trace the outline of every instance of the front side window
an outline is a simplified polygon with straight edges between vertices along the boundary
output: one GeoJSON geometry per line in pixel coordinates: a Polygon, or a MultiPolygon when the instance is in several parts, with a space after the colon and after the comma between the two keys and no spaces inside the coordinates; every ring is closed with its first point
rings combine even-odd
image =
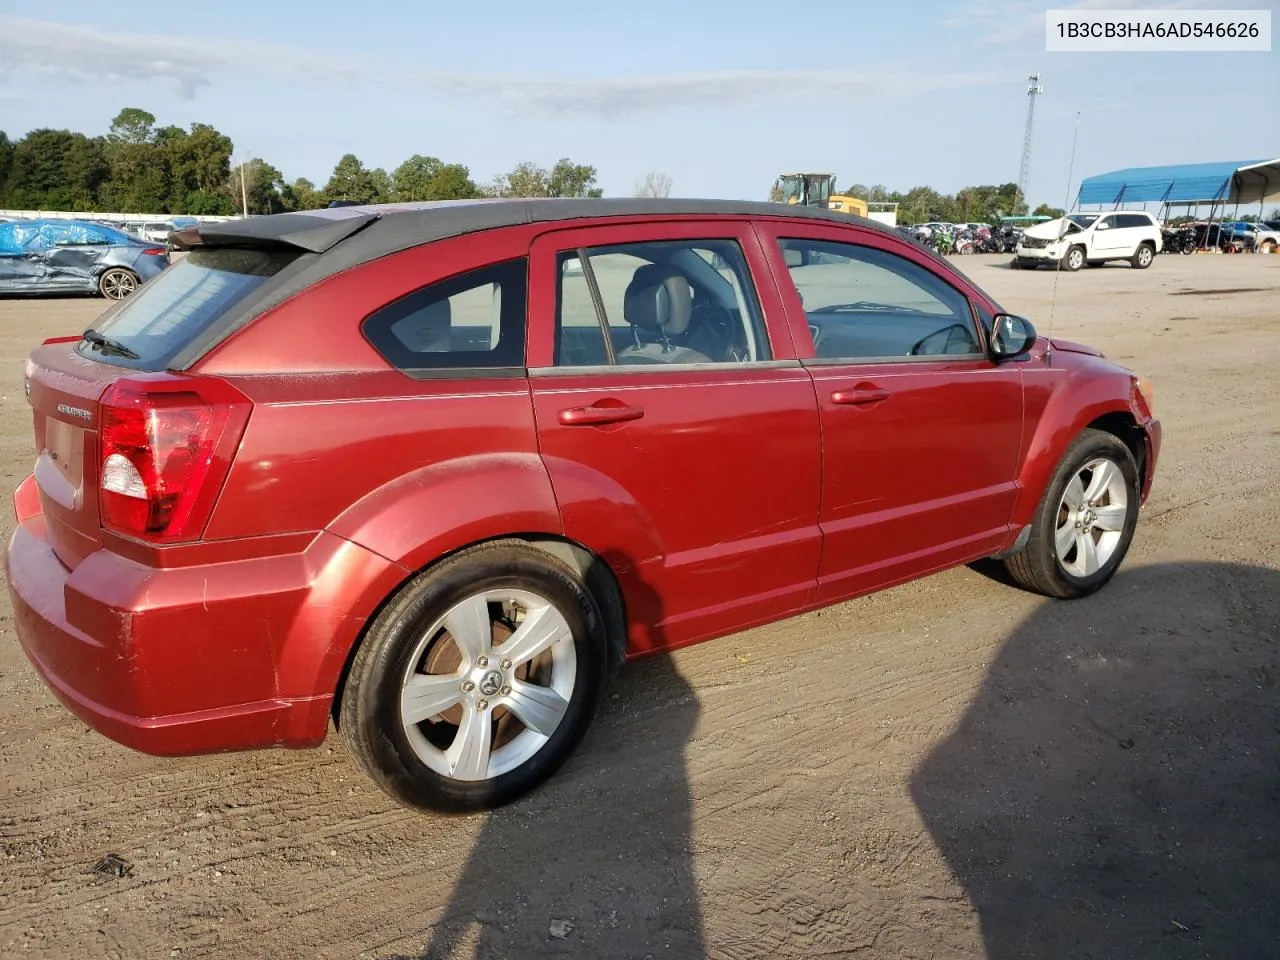
{"type": "Polygon", "coordinates": [[[982,354],[968,300],[962,293],[929,270],[901,256],[875,247],[807,239],[784,239],[779,241],[790,277],[801,300],[814,343],[815,355],[819,359],[872,360],[949,355],[968,356],[982,354]]]}
{"type": "Polygon", "coordinates": [[[556,365],[561,367],[626,365],[735,363],[770,360],[771,356],[759,305],[742,250],[733,240],[683,240],[646,242],[562,251],[557,258],[558,281],[556,365]]]}
{"type": "Polygon", "coordinates": [[[395,301],[367,317],[362,327],[371,344],[394,366],[412,375],[426,375],[446,369],[479,368],[518,368],[524,366],[525,315],[527,260],[519,258],[465,273],[424,287],[395,301]]]}

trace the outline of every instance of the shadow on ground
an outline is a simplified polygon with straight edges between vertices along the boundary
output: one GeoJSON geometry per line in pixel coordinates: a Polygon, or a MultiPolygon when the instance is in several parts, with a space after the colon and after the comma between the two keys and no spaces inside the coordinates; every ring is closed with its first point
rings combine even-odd
{"type": "Polygon", "coordinates": [[[1153,566],[1123,573],[1094,598],[1042,606],[1006,643],[958,729],[929,755],[912,777],[911,795],[942,854],[976,909],[990,960],[1026,960],[1030,958],[1275,957],[1280,947],[1280,572],[1252,567],[1208,563],[1153,566]]]}
{"type": "MultiPolygon", "coordinates": [[[[691,803],[684,754],[700,709],[693,691],[665,655],[628,666],[609,688],[607,702],[592,731],[564,770],[526,799],[489,813],[441,918],[431,930],[420,958],[475,957],[479,960],[551,956],[692,958],[706,956],[691,854],[691,803]]],[[[439,907],[424,901],[424,913],[439,907]]]]}

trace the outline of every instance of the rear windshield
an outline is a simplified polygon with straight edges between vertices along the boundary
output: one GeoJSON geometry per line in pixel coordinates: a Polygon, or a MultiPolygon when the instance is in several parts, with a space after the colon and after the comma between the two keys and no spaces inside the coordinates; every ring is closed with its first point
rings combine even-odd
{"type": "Polygon", "coordinates": [[[81,353],[101,361],[143,370],[163,370],[174,357],[235,306],[299,256],[296,252],[222,248],[192,251],[101,318],[92,326],[98,333],[138,355],[136,359],[118,355],[83,341],[78,348],[81,353]]]}

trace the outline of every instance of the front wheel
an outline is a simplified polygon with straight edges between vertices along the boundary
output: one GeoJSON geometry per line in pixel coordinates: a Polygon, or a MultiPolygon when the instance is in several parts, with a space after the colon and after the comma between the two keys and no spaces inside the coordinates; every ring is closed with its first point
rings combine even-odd
{"type": "Polygon", "coordinates": [[[455,812],[493,808],[526,794],[552,775],[580,742],[595,713],[605,678],[603,622],[595,600],[571,568],[555,558],[521,543],[501,542],[467,549],[409,582],[376,619],[356,655],[342,694],[338,728],[359,765],[389,795],[410,807],[455,812]]]}
{"type": "Polygon", "coordinates": [[[1003,561],[1010,575],[1024,588],[1053,598],[1066,599],[1087,595],[1100,589],[1114,574],[1130,546],[1137,522],[1140,491],[1137,467],[1130,449],[1113,434],[1086,428],[1068,449],[1035,514],[1029,539],[1021,551],[1003,561]]]}
{"type": "Polygon", "coordinates": [[[122,300],[134,293],[138,286],[138,277],[130,270],[118,267],[109,269],[103,273],[99,279],[98,287],[101,294],[108,299],[115,300],[122,300]]]}
{"type": "Polygon", "coordinates": [[[1154,249],[1149,243],[1143,243],[1136,251],[1131,261],[1132,266],[1137,269],[1146,269],[1152,264],[1155,254],[1154,249]]]}
{"type": "Polygon", "coordinates": [[[1073,247],[1068,251],[1063,260],[1063,264],[1068,271],[1074,272],[1080,270],[1083,266],[1085,262],[1085,257],[1084,250],[1079,247],[1073,247]]]}

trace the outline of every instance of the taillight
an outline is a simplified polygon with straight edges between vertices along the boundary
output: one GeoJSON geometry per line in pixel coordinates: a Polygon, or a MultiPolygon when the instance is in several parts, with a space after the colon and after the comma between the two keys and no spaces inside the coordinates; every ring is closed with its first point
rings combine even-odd
{"type": "Polygon", "coordinates": [[[141,251],[145,255],[149,255],[156,256],[168,254],[167,248],[148,248],[141,251]]]}
{"type": "Polygon", "coordinates": [[[163,543],[199,539],[247,422],[250,403],[223,381],[166,380],[148,383],[121,381],[106,389],[100,401],[100,514],[103,525],[120,532],[163,543]]]}

